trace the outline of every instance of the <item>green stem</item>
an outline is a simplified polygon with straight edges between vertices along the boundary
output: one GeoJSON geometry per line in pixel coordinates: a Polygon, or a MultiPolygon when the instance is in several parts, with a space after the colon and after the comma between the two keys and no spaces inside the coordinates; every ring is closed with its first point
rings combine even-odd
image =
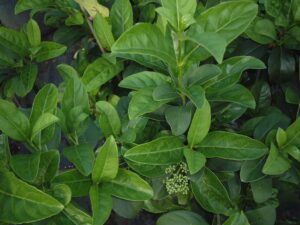
{"type": "MultiPolygon", "coordinates": [[[[178,33],[180,34],[177,34],[178,40],[178,53],[177,60],[178,78],[178,85],[180,90],[184,90],[185,87],[184,82],[184,75],[183,71],[184,63],[182,61],[183,51],[183,47],[184,41],[181,39],[182,33],[178,33]]],[[[183,94],[181,94],[182,102],[184,106],[186,103],[186,96],[183,94]]]]}

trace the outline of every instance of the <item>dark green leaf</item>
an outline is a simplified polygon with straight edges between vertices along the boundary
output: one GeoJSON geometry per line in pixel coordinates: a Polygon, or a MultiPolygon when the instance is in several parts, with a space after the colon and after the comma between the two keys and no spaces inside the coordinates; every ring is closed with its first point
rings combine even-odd
{"type": "Polygon", "coordinates": [[[185,224],[192,225],[208,225],[208,223],[199,215],[193,212],[189,211],[185,211],[181,210],[182,211],[173,211],[165,214],[160,217],[159,218],[156,224],[159,225],[171,225],[169,224],[176,225],[181,225],[185,224]]]}

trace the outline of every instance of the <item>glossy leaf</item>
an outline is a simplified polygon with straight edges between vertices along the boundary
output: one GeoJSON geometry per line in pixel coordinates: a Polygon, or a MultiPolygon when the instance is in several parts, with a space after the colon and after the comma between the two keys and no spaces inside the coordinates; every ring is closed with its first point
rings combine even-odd
{"type": "Polygon", "coordinates": [[[202,169],[205,165],[206,161],[206,157],[200,152],[198,152],[188,148],[185,148],[184,151],[184,155],[187,162],[189,171],[191,175],[195,174],[202,169]]]}
{"type": "Polygon", "coordinates": [[[144,144],[138,145],[128,150],[125,154],[125,158],[131,161],[144,164],[153,165],[169,165],[178,163],[181,159],[183,154],[183,146],[182,142],[179,138],[171,136],[165,136],[167,137],[162,137],[154,140],[150,142],[144,144]]]}
{"type": "Polygon", "coordinates": [[[198,149],[200,151],[207,157],[210,158],[217,157],[225,159],[238,160],[251,160],[259,158],[266,154],[268,148],[262,143],[254,139],[249,138],[249,137],[233,133],[226,132],[220,131],[216,131],[208,134],[204,140],[199,144],[198,149]]]}

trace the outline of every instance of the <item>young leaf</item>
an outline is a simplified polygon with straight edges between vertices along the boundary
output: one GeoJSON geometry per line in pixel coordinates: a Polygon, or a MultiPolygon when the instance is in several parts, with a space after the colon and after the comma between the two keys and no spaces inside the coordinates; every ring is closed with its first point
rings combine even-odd
{"type": "Polygon", "coordinates": [[[119,169],[117,177],[109,182],[104,184],[104,187],[108,189],[112,195],[117,197],[123,199],[131,201],[143,201],[151,199],[153,196],[153,191],[150,185],[140,177],[136,174],[128,170],[120,169],[119,169]]]}
{"type": "Polygon", "coordinates": [[[219,214],[223,214],[228,216],[231,215],[234,210],[235,206],[230,199],[228,193],[226,189],[216,175],[212,171],[207,168],[205,168],[201,176],[196,180],[192,182],[192,190],[195,197],[198,203],[206,210],[213,213],[219,214]]]}
{"type": "Polygon", "coordinates": [[[26,32],[28,40],[31,45],[31,46],[35,46],[35,47],[40,45],[41,43],[41,32],[39,26],[35,20],[31,19],[30,19],[26,26],[26,32]]]}
{"type": "Polygon", "coordinates": [[[0,99],[0,130],[7,135],[12,138],[18,141],[27,141],[29,140],[30,132],[30,127],[28,118],[12,103],[5,100],[0,99]]]}
{"type": "Polygon", "coordinates": [[[239,134],[232,133],[220,131],[215,131],[208,134],[204,140],[199,144],[198,150],[202,152],[206,157],[211,158],[217,157],[225,159],[236,160],[251,160],[256,159],[261,157],[267,153],[267,147],[261,142],[239,134]]]}
{"type": "Polygon", "coordinates": [[[106,19],[99,13],[97,13],[94,19],[93,26],[96,36],[97,40],[100,42],[103,47],[104,48],[110,50],[114,42],[115,41],[112,33],[112,29],[110,25],[106,19]]]}
{"type": "Polygon", "coordinates": [[[115,1],[111,9],[110,17],[111,19],[113,33],[116,38],[117,38],[127,30],[133,26],[133,12],[131,4],[129,0],[118,0],[116,1],[115,1]]]}
{"type": "Polygon", "coordinates": [[[185,224],[192,225],[208,225],[208,223],[199,215],[195,213],[190,211],[178,210],[176,211],[174,211],[166,213],[159,217],[156,224],[159,225],[171,225],[169,224],[176,225],[181,225],[185,224]]]}
{"type": "Polygon", "coordinates": [[[206,157],[200,152],[198,152],[188,148],[185,148],[184,151],[184,155],[188,165],[189,171],[191,175],[195,174],[202,169],[205,165],[206,161],[206,157]]]}
{"type": "Polygon", "coordinates": [[[148,165],[169,165],[178,163],[181,159],[183,154],[183,146],[182,142],[179,138],[171,136],[165,136],[167,137],[162,137],[147,143],[135,146],[127,151],[124,156],[127,159],[131,161],[148,165]]]}
{"type": "Polygon", "coordinates": [[[63,150],[63,154],[69,161],[73,163],[80,173],[81,173],[85,176],[87,176],[91,174],[95,158],[93,149],[90,145],[86,144],[81,144],[83,145],[80,145],[68,147],[63,150]]]}
{"type": "Polygon", "coordinates": [[[192,148],[202,142],[203,138],[204,139],[208,132],[210,128],[211,120],[211,111],[210,106],[207,100],[205,99],[204,103],[201,108],[197,108],[193,117],[193,119],[190,127],[188,132],[188,136],[187,137],[190,148],[192,148]]]}
{"type": "Polygon", "coordinates": [[[90,198],[92,207],[93,217],[93,225],[103,225],[108,219],[112,210],[113,205],[112,198],[110,194],[110,190],[100,185],[101,186],[91,186],[89,194],[90,198]]]}
{"type": "Polygon", "coordinates": [[[112,135],[106,141],[104,144],[98,151],[99,152],[96,158],[96,159],[92,173],[92,179],[94,183],[106,182],[111,180],[115,178],[117,175],[119,167],[118,149],[115,141],[112,135]]]}
{"type": "Polygon", "coordinates": [[[112,105],[108,102],[102,101],[100,101],[96,103],[96,109],[99,113],[100,111],[99,119],[98,119],[101,130],[106,138],[108,138],[110,135],[117,136],[120,134],[121,126],[121,122],[118,113],[114,107],[113,105],[112,105]]]}
{"type": "Polygon", "coordinates": [[[1,210],[0,217],[0,221],[7,223],[18,224],[24,223],[28,223],[44,219],[52,216],[58,214],[65,207],[56,200],[50,196],[34,187],[18,179],[10,172],[4,171],[0,171],[0,197],[1,199],[0,204],[1,210]]]}

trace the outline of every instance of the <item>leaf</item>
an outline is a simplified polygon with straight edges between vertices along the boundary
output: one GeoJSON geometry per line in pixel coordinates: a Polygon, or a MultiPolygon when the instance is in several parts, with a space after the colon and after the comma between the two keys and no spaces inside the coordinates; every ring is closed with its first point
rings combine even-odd
{"type": "Polygon", "coordinates": [[[30,132],[30,127],[28,118],[12,103],[8,101],[0,99],[0,130],[7,135],[12,138],[18,141],[27,141],[29,140],[30,132]]]}
{"type": "Polygon", "coordinates": [[[167,137],[162,137],[154,140],[150,142],[138,145],[128,150],[124,155],[125,158],[131,161],[144,164],[151,165],[169,165],[178,163],[181,159],[183,154],[183,146],[182,142],[179,138],[171,136],[165,136],[167,137]]]}
{"type": "Polygon", "coordinates": [[[292,11],[291,9],[292,5],[291,4],[291,0],[288,0],[284,2],[277,0],[269,1],[271,0],[265,0],[264,3],[264,4],[267,14],[273,17],[275,21],[275,25],[279,26],[286,27],[288,26],[290,21],[289,17],[290,17],[292,11]]]}
{"type": "Polygon", "coordinates": [[[104,187],[110,190],[111,194],[119,198],[131,201],[143,201],[151,199],[153,196],[153,191],[150,185],[136,174],[130,171],[129,170],[119,169],[117,177],[109,182],[104,184],[104,187]]]}
{"type": "Polygon", "coordinates": [[[96,36],[96,37],[101,44],[103,48],[110,50],[115,40],[114,39],[111,26],[105,18],[99,13],[97,13],[95,17],[93,22],[93,26],[96,36]]]}
{"type": "Polygon", "coordinates": [[[114,136],[110,136],[99,150],[96,150],[99,152],[96,158],[96,160],[93,169],[92,175],[92,179],[94,183],[106,182],[111,180],[115,178],[117,175],[119,167],[119,163],[118,150],[117,145],[113,137],[114,136]]]}
{"type": "Polygon", "coordinates": [[[88,92],[94,91],[95,89],[99,89],[101,86],[105,84],[113,78],[119,73],[120,73],[123,68],[123,64],[119,62],[115,64],[109,61],[105,58],[102,57],[97,59],[92,63],[87,66],[82,77],[82,81],[85,85],[88,92]]]}
{"type": "Polygon", "coordinates": [[[89,193],[92,207],[93,217],[93,224],[96,225],[103,225],[109,218],[113,205],[112,198],[110,194],[110,190],[103,188],[103,186],[92,186],[89,193]]]}
{"type": "Polygon", "coordinates": [[[38,119],[33,126],[31,133],[31,140],[32,140],[45,129],[54,124],[58,122],[59,120],[59,118],[50,113],[43,113],[38,119]]]}
{"type": "Polygon", "coordinates": [[[203,28],[197,25],[196,26],[196,27],[188,32],[188,34],[187,39],[192,41],[196,43],[197,45],[202,47],[208,52],[212,55],[219,64],[222,63],[225,52],[227,46],[227,42],[225,38],[221,35],[219,33],[211,32],[201,32],[203,28]]]}
{"type": "Polygon", "coordinates": [[[300,150],[295,146],[288,146],[285,150],[287,153],[299,162],[300,162],[300,150]]]}
{"type": "Polygon", "coordinates": [[[98,119],[101,130],[106,138],[107,138],[111,135],[117,136],[120,134],[121,128],[121,122],[118,113],[112,104],[108,102],[102,101],[100,101],[96,103],[96,109],[99,113],[100,111],[99,119],[98,119]]]}
{"type": "Polygon", "coordinates": [[[205,97],[205,92],[203,88],[199,85],[194,85],[189,87],[185,90],[184,91],[185,95],[188,97],[197,108],[201,108],[206,100],[205,97]]]}
{"type": "Polygon", "coordinates": [[[18,14],[24,11],[34,9],[36,9],[45,8],[54,4],[53,0],[19,0],[16,5],[15,8],[15,14],[18,14]]]}
{"type": "Polygon", "coordinates": [[[238,212],[231,215],[223,224],[224,225],[250,225],[248,220],[243,211],[239,212],[238,212]]]}
{"type": "Polygon", "coordinates": [[[206,157],[200,152],[198,152],[188,148],[185,148],[184,151],[184,155],[188,165],[189,171],[191,175],[195,174],[201,170],[205,165],[206,161],[206,157]]]}
{"type": "Polygon", "coordinates": [[[199,178],[191,183],[193,193],[198,203],[206,210],[213,213],[219,214],[223,214],[229,216],[233,212],[235,207],[229,197],[228,193],[226,189],[216,175],[212,171],[207,168],[205,168],[203,172],[199,178]]]}
{"type": "Polygon", "coordinates": [[[211,109],[209,104],[207,100],[205,99],[204,103],[201,108],[197,108],[194,114],[191,125],[188,132],[188,136],[187,137],[190,148],[192,148],[196,145],[200,144],[202,141],[206,136],[207,135],[210,128],[211,122],[211,109]]]}
{"type": "Polygon", "coordinates": [[[23,97],[27,95],[32,89],[35,83],[38,73],[38,66],[35,64],[28,64],[21,68],[20,75],[18,78],[15,79],[18,79],[18,85],[16,88],[16,94],[21,97],[23,97]]]}
{"type": "Polygon", "coordinates": [[[251,183],[251,189],[254,201],[257,203],[262,203],[266,201],[270,198],[272,197],[272,179],[270,178],[265,178],[251,183]]]}
{"type": "Polygon", "coordinates": [[[159,225],[171,225],[169,224],[176,225],[180,225],[184,224],[193,225],[208,225],[208,223],[199,215],[195,213],[190,211],[178,210],[176,211],[174,211],[166,213],[159,217],[156,224],[159,225]]]}
{"type": "Polygon", "coordinates": [[[1,48],[7,49],[15,54],[23,57],[28,54],[28,41],[25,34],[21,32],[18,32],[12,29],[8,28],[1,26],[3,27],[0,27],[0,43],[1,48]]]}
{"type": "Polygon", "coordinates": [[[266,176],[262,173],[262,169],[265,162],[265,160],[264,158],[260,158],[255,160],[245,161],[242,165],[240,172],[240,177],[241,181],[246,183],[249,182],[254,182],[266,176]]]}
{"type": "Polygon", "coordinates": [[[110,17],[112,25],[113,35],[117,38],[127,30],[133,26],[133,10],[131,4],[129,0],[119,0],[115,1],[111,9],[110,17]]]}
{"type": "Polygon", "coordinates": [[[19,224],[20,223],[28,223],[44,219],[52,216],[57,214],[63,210],[64,206],[55,199],[34,187],[16,178],[11,172],[1,171],[0,174],[0,205],[2,213],[0,215],[0,221],[7,223],[19,224]]]}
{"type": "Polygon", "coordinates": [[[59,174],[53,181],[54,184],[65,184],[69,186],[72,192],[72,196],[75,197],[80,197],[88,195],[90,187],[92,183],[92,182],[90,177],[86,177],[84,176],[75,169],[71,169],[73,170],[68,170],[59,174]]]}
{"type": "Polygon", "coordinates": [[[251,225],[274,225],[276,221],[276,210],[274,207],[270,206],[267,205],[256,209],[251,210],[246,212],[246,215],[251,225]]]}
{"type": "Polygon", "coordinates": [[[97,13],[103,14],[101,15],[104,17],[108,17],[109,15],[109,9],[104,6],[100,4],[99,4],[97,0],[75,0],[80,6],[86,10],[91,17],[95,17],[97,13]]]}
{"type": "Polygon", "coordinates": [[[50,191],[50,193],[51,195],[65,206],[67,206],[70,202],[72,198],[72,195],[71,190],[67,185],[63,184],[56,184],[58,185],[53,185],[50,191]]]}
{"type": "Polygon", "coordinates": [[[125,78],[119,83],[119,87],[135,90],[144,89],[142,88],[156,87],[168,84],[170,80],[167,76],[157,72],[144,71],[129,76],[125,78]]]}
{"type": "Polygon", "coordinates": [[[226,39],[227,43],[228,44],[243,33],[254,19],[256,17],[258,10],[258,5],[250,1],[230,1],[228,2],[224,2],[213,7],[207,10],[200,14],[200,15],[197,19],[197,23],[203,30],[203,32],[216,32],[226,39]]]}
{"type": "Polygon", "coordinates": [[[41,43],[41,32],[39,26],[35,20],[31,19],[30,19],[26,25],[26,32],[28,40],[32,47],[33,46],[39,46],[41,43]]]}
{"type": "Polygon", "coordinates": [[[165,111],[165,116],[166,120],[170,126],[172,131],[172,134],[176,136],[178,136],[184,134],[188,128],[190,124],[192,115],[190,107],[184,106],[168,106],[168,107],[165,111]]]}
{"type": "Polygon", "coordinates": [[[15,174],[23,180],[29,182],[33,182],[36,178],[38,173],[40,161],[40,153],[34,153],[32,154],[20,154],[12,156],[10,160],[10,166],[15,174]]]}
{"type": "Polygon", "coordinates": [[[287,134],[282,128],[278,128],[276,134],[276,141],[279,147],[281,147],[286,143],[287,139],[287,134]]]}
{"type": "Polygon", "coordinates": [[[114,212],[118,214],[120,216],[127,219],[134,219],[139,213],[144,205],[144,202],[134,201],[129,201],[121,199],[114,197],[113,200],[113,208],[114,212]]]}
{"type": "Polygon", "coordinates": [[[67,47],[58,43],[54,42],[45,41],[41,43],[39,51],[34,55],[34,60],[39,63],[59,56],[63,54],[64,54],[67,49],[67,47]]]}
{"type": "Polygon", "coordinates": [[[229,102],[234,103],[241,106],[253,109],[255,109],[256,105],[255,99],[251,92],[246,88],[243,86],[239,84],[235,84],[235,85],[219,90],[220,91],[207,92],[207,98],[209,101],[216,102],[229,102]]]}
{"type": "Polygon", "coordinates": [[[179,98],[178,92],[177,92],[176,88],[171,86],[170,84],[166,84],[166,85],[159,86],[154,88],[153,93],[153,97],[154,101],[171,101],[177,98],[179,98]]]}
{"type": "Polygon", "coordinates": [[[165,19],[170,23],[175,30],[179,32],[184,30],[193,23],[195,22],[194,18],[193,18],[195,11],[196,13],[197,4],[196,0],[161,0],[162,7],[157,8],[156,11],[165,19]]]}
{"type": "Polygon", "coordinates": [[[298,118],[298,119],[288,127],[286,131],[287,139],[287,140],[282,148],[288,148],[286,147],[294,145],[297,146],[299,149],[300,145],[300,118],[298,118]]]}
{"type": "Polygon", "coordinates": [[[85,176],[86,176],[90,175],[92,171],[95,158],[93,149],[90,145],[86,144],[82,144],[80,145],[79,145],[68,147],[63,150],[63,154],[69,161],[73,163],[80,173],[81,173],[85,176]]]}
{"type": "Polygon", "coordinates": [[[168,65],[175,65],[175,54],[172,48],[172,45],[167,40],[161,32],[157,26],[151,24],[141,23],[134,26],[121,35],[121,36],[115,43],[112,48],[112,53],[117,56],[123,58],[135,61],[138,63],[151,68],[157,69],[161,71],[166,71],[168,65]]]}
{"type": "Polygon", "coordinates": [[[279,151],[276,146],[272,143],[271,142],[270,152],[266,162],[262,170],[264,174],[269,175],[280,175],[287,171],[291,166],[291,164],[288,159],[283,156],[279,151]]]}
{"type": "Polygon", "coordinates": [[[215,131],[209,133],[203,141],[199,144],[199,148],[197,150],[201,151],[206,157],[211,158],[217,157],[225,159],[236,160],[251,160],[256,159],[261,157],[267,153],[267,147],[261,142],[243,135],[221,131],[215,131]]]}
{"type": "Polygon", "coordinates": [[[132,98],[129,104],[128,113],[130,120],[134,119],[147,113],[150,113],[155,111],[168,102],[169,102],[169,100],[161,101],[155,101],[153,98],[153,88],[148,88],[144,89],[141,89],[133,94],[132,98]]]}

